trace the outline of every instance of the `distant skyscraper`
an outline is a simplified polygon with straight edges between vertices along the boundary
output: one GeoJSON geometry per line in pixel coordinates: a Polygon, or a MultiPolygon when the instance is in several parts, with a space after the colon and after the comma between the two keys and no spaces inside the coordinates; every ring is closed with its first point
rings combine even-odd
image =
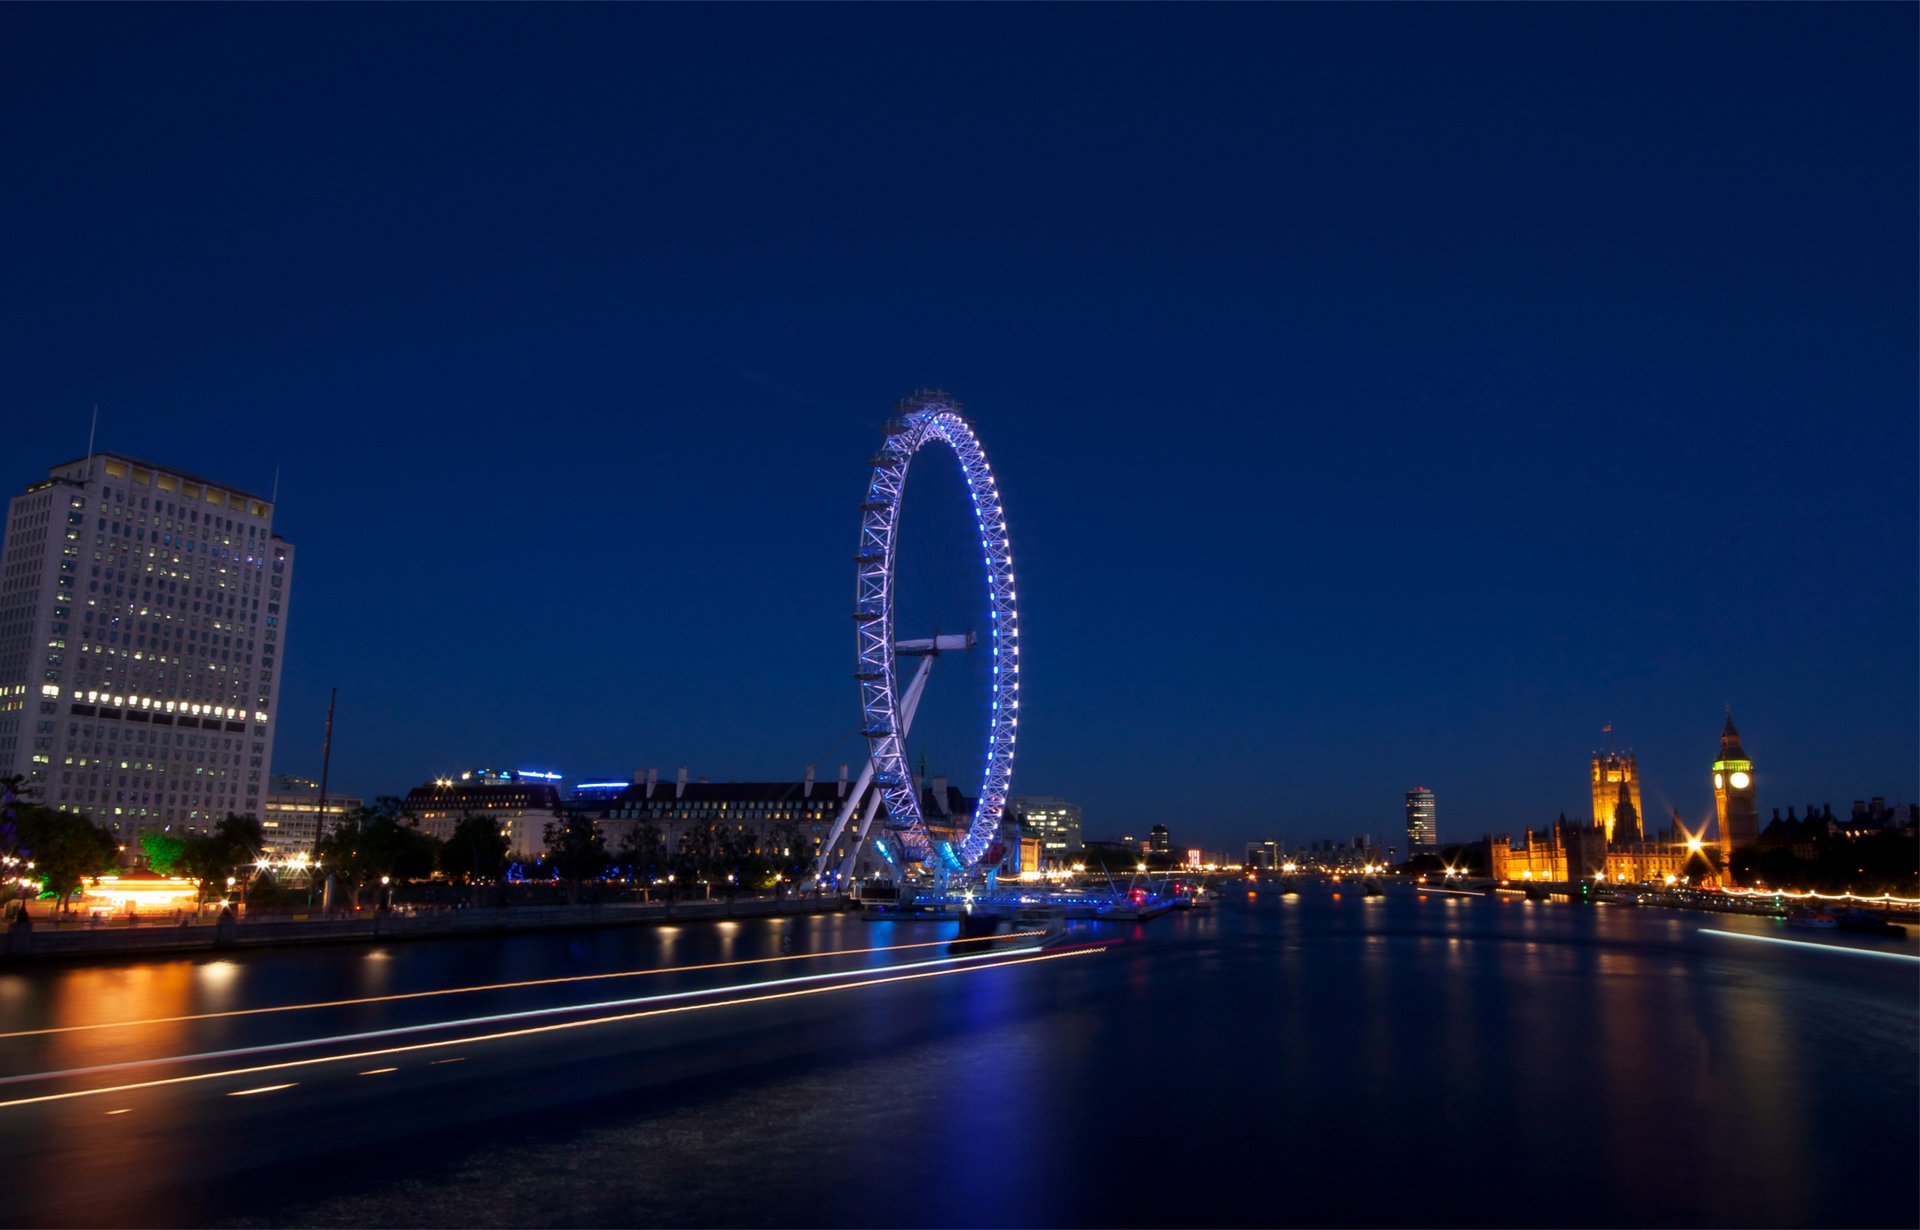
{"type": "Polygon", "coordinates": [[[1432,791],[1423,786],[1410,791],[1405,795],[1406,827],[1410,855],[1431,852],[1438,850],[1437,827],[1437,802],[1432,791]]]}
{"type": "Polygon", "coordinates": [[[1754,843],[1759,833],[1758,810],[1752,764],[1743,748],[1729,708],[1723,730],[1719,757],[1712,766],[1719,840],[1723,851],[1729,859],[1738,850],[1754,843]]]}
{"type": "Polygon", "coordinates": [[[220,483],[116,455],[102,454],[61,465],[10,502],[0,583],[0,772],[24,775],[37,802],[86,814],[130,839],[140,828],[206,829],[230,812],[264,818],[294,548],[273,534],[270,502],[220,483]]]}
{"type": "Polygon", "coordinates": [[[1157,855],[1166,855],[1171,853],[1172,846],[1169,828],[1163,824],[1156,824],[1150,829],[1146,852],[1157,855]]]}
{"type": "Polygon", "coordinates": [[[1604,830],[1608,841],[1643,841],[1643,816],[1640,780],[1635,755],[1630,750],[1621,755],[1609,750],[1595,753],[1591,762],[1591,780],[1594,826],[1604,830]],[[1616,817],[1623,803],[1631,803],[1633,819],[1627,831],[1616,833],[1616,817]]]}
{"type": "Polygon", "coordinates": [[[1035,796],[1011,799],[1007,804],[1007,812],[1017,817],[1041,842],[1042,858],[1050,862],[1061,862],[1083,846],[1081,807],[1059,798],[1035,796]]]}

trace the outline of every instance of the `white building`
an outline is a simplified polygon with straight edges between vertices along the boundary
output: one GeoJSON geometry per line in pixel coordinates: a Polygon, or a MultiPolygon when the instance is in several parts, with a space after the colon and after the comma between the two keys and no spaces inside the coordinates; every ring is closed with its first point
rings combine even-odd
{"type": "MultiPolygon", "coordinates": [[[[262,814],[263,854],[284,858],[313,853],[321,822],[322,805],[319,782],[296,776],[274,775],[270,780],[262,814]]],[[[330,834],[341,821],[353,815],[363,806],[363,799],[329,792],[324,803],[326,831],[330,834]]]]}
{"type": "Polygon", "coordinates": [[[545,826],[555,821],[563,805],[558,773],[476,769],[453,776],[438,777],[410,791],[404,801],[405,811],[419,820],[421,831],[440,841],[448,840],[462,818],[471,815],[491,817],[508,840],[508,858],[529,863],[545,856],[545,826]]]}
{"type": "Polygon", "coordinates": [[[30,799],[87,815],[132,841],[141,828],[208,829],[229,813],[263,816],[294,549],[273,534],[271,503],[230,486],[118,455],[101,454],[58,466],[10,503],[0,575],[0,771],[29,778],[30,799]]]}

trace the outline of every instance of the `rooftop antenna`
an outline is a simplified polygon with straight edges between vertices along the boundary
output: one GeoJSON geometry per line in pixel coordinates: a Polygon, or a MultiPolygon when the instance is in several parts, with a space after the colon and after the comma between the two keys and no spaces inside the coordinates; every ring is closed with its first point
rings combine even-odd
{"type": "Polygon", "coordinates": [[[96,402],[93,406],[85,468],[82,481],[87,482],[91,480],[91,463],[94,452],[98,418],[98,406],[96,402]]]}
{"type": "Polygon", "coordinates": [[[273,504],[277,506],[277,494],[280,475],[280,466],[276,462],[272,486],[272,492],[269,503],[273,504]]]}

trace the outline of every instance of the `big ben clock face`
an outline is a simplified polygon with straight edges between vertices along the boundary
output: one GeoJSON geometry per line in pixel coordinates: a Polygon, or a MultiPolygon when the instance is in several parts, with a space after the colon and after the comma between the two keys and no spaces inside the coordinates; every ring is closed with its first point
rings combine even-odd
{"type": "Polygon", "coordinates": [[[1735,789],[1745,789],[1750,783],[1750,778],[1748,774],[1740,771],[1735,771],[1730,777],[1731,786],[1735,789]]]}
{"type": "Polygon", "coordinates": [[[1715,790],[1723,789],[1725,784],[1723,774],[1715,772],[1713,779],[1715,790]]]}

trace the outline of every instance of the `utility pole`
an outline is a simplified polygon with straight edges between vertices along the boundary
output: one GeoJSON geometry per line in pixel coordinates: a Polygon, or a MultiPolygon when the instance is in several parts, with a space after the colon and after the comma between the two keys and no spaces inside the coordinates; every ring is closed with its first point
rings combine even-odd
{"type": "MultiPolygon", "coordinates": [[[[338,688],[330,689],[329,707],[325,724],[323,743],[323,759],[316,816],[316,833],[311,854],[311,861],[314,871],[318,870],[321,843],[324,833],[330,762],[331,736],[338,688]]],[[[323,909],[331,906],[331,890],[332,872],[328,872],[328,890],[323,893],[323,909]]],[[[310,894],[313,872],[309,872],[310,894]]]]}

